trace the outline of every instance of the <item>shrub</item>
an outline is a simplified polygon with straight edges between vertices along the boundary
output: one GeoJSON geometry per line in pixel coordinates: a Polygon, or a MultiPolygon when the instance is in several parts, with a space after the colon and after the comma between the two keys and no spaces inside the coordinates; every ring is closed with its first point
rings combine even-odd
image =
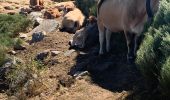
{"type": "MultiPolygon", "coordinates": [[[[158,86],[162,87],[162,92],[163,94],[166,90],[166,93],[170,93],[169,86],[166,84],[169,84],[170,80],[170,67],[169,65],[170,49],[170,9],[169,4],[170,6],[170,1],[168,0],[162,0],[160,3],[160,7],[159,11],[156,16],[154,20],[153,24],[149,29],[147,33],[146,31],[145,37],[142,44],[141,45],[139,50],[138,50],[136,63],[138,64],[139,68],[146,79],[149,86],[151,86],[152,88],[156,88],[153,86],[160,87],[158,86]]],[[[167,94],[166,96],[168,96],[167,94]]]]}
{"type": "Polygon", "coordinates": [[[97,13],[96,10],[97,12],[97,5],[96,0],[75,0],[76,2],[77,7],[87,16],[91,15],[95,15],[96,17],[97,13]]]}
{"type": "Polygon", "coordinates": [[[163,65],[161,71],[160,83],[163,90],[163,95],[165,96],[169,96],[170,94],[170,84],[169,86],[170,82],[170,56],[169,59],[168,57],[166,61],[163,65]]]}
{"type": "Polygon", "coordinates": [[[7,71],[5,76],[9,86],[9,89],[8,94],[11,95],[16,95],[16,97],[19,92],[19,95],[22,91],[23,93],[22,95],[26,96],[27,95],[23,90],[25,85],[28,81],[29,80],[36,78],[41,74],[39,73],[43,71],[42,68],[43,65],[40,63],[33,60],[32,59],[29,63],[25,64],[24,62],[20,62],[15,58],[13,58],[19,62],[15,64],[14,63],[11,67],[13,68],[11,69],[8,71],[7,71]]]}
{"type": "Polygon", "coordinates": [[[31,21],[24,16],[18,15],[12,15],[0,14],[0,66],[2,65],[5,59],[5,55],[6,55],[5,53],[6,49],[4,48],[10,47],[19,43],[21,43],[19,39],[16,41],[15,42],[14,37],[16,37],[16,34],[19,32],[26,31],[27,28],[31,25],[31,21]]]}
{"type": "Polygon", "coordinates": [[[5,54],[6,48],[5,47],[0,45],[0,66],[2,66],[5,61],[6,55],[5,54]]]}

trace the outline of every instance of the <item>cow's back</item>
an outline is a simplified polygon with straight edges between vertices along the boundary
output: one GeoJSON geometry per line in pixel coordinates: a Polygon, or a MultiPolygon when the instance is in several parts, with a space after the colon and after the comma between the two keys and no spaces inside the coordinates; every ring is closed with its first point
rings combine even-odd
{"type": "Polygon", "coordinates": [[[138,29],[141,25],[142,24],[145,22],[147,17],[145,11],[145,0],[105,0],[107,1],[103,1],[103,2],[99,8],[98,15],[98,20],[102,22],[105,27],[114,32],[121,31],[130,31],[136,33],[138,29]],[[135,29],[136,27],[137,29],[135,29]]]}

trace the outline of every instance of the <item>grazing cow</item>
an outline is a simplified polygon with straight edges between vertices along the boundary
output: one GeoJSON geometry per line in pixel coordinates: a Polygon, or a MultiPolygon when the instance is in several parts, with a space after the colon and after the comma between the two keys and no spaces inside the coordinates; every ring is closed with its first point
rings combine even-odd
{"type": "Polygon", "coordinates": [[[63,19],[60,27],[60,31],[66,31],[71,33],[75,33],[76,31],[76,30],[80,29],[83,25],[85,20],[85,16],[83,14],[78,8],[74,8],[74,10],[69,12],[65,15],[63,19]]]}
{"type": "Polygon", "coordinates": [[[128,61],[132,62],[135,60],[137,48],[138,46],[137,44],[138,38],[142,32],[144,27],[144,25],[147,21],[148,17],[153,17],[153,13],[154,14],[157,12],[159,4],[159,0],[99,0],[98,3],[98,11],[97,13],[98,17],[97,21],[98,23],[99,35],[100,47],[99,54],[103,54],[103,44],[106,37],[106,51],[109,52],[110,48],[110,40],[111,34],[112,32],[116,32],[123,31],[125,35],[128,49],[128,52],[127,57],[128,61]]]}
{"type": "Polygon", "coordinates": [[[87,47],[88,45],[88,47],[93,45],[97,43],[98,41],[98,32],[97,21],[96,17],[92,16],[91,15],[88,19],[86,26],[82,28],[81,29],[76,31],[75,35],[73,36],[73,40],[70,40],[69,44],[71,48],[82,48],[80,49],[87,47]]]}

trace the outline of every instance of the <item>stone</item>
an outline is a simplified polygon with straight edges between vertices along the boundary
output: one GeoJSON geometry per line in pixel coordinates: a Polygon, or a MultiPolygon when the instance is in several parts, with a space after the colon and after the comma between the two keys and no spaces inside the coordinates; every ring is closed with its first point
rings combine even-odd
{"type": "Polygon", "coordinates": [[[43,61],[46,57],[47,59],[47,55],[48,56],[50,51],[48,50],[46,50],[37,54],[35,60],[38,60],[43,61]]]}
{"type": "Polygon", "coordinates": [[[64,56],[71,56],[72,53],[76,51],[73,49],[71,50],[69,50],[64,53],[64,56]]]}
{"type": "Polygon", "coordinates": [[[69,88],[67,87],[71,87],[71,85],[75,83],[75,79],[74,79],[70,76],[66,76],[62,77],[60,80],[59,78],[59,83],[63,86],[69,88]]]}
{"type": "Polygon", "coordinates": [[[15,55],[17,54],[17,52],[13,50],[12,50],[8,52],[8,54],[15,55]]]}
{"type": "Polygon", "coordinates": [[[14,8],[10,6],[5,6],[4,9],[9,10],[13,10],[14,8]]]}
{"type": "Polygon", "coordinates": [[[13,11],[8,12],[7,14],[11,15],[15,15],[17,13],[13,11]]]}
{"type": "Polygon", "coordinates": [[[60,52],[60,51],[55,50],[51,50],[51,55],[54,56],[58,55],[60,52]]]}
{"type": "Polygon", "coordinates": [[[42,41],[46,35],[46,32],[44,31],[40,31],[42,32],[36,32],[32,34],[32,38],[31,43],[42,41]]]}
{"type": "MultiPolygon", "coordinates": [[[[41,25],[39,25],[33,29],[30,33],[31,34],[38,32],[45,31],[47,33],[48,33],[58,30],[59,26],[59,22],[53,19],[45,19],[39,24],[41,25]]],[[[36,20],[35,18],[34,21],[36,20]]],[[[41,18],[40,16],[39,18],[41,18]]],[[[38,18],[38,17],[37,16],[37,18],[38,18]]]]}
{"type": "Polygon", "coordinates": [[[33,11],[29,8],[21,8],[19,12],[19,14],[27,15],[33,11]]]}
{"type": "Polygon", "coordinates": [[[27,47],[21,44],[18,45],[15,45],[14,48],[14,50],[25,50],[26,48],[27,47]]]}
{"type": "Polygon", "coordinates": [[[19,36],[21,39],[27,39],[28,37],[28,35],[26,34],[20,33],[19,36]]]}
{"type": "Polygon", "coordinates": [[[37,17],[38,18],[43,18],[43,13],[41,12],[31,12],[28,16],[31,20],[35,21],[37,17]]]}
{"type": "Polygon", "coordinates": [[[61,14],[57,8],[52,8],[48,9],[46,12],[45,10],[44,17],[47,19],[52,19],[57,18],[61,16],[61,14]]]}
{"type": "Polygon", "coordinates": [[[89,75],[89,72],[87,71],[80,71],[76,72],[73,76],[74,77],[77,79],[79,79],[84,76],[89,75]]]}

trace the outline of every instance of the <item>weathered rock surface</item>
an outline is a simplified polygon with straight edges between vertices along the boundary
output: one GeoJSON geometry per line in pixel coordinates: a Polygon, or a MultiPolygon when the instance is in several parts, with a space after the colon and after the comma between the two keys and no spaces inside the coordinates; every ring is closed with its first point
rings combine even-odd
{"type": "Polygon", "coordinates": [[[47,33],[52,32],[58,29],[59,25],[59,22],[55,21],[57,20],[51,19],[46,19],[41,22],[43,23],[40,23],[40,25],[33,29],[30,33],[31,34],[35,33],[36,32],[45,31],[47,33]]]}
{"type": "Polygon", "coordinates": [[[43,40],[46,35],[46,32],[44,31],[40,31],[42,32],[36,32],[32,34],[32,38],[31,43],[38,42],[42,40],[43,40]]]}

